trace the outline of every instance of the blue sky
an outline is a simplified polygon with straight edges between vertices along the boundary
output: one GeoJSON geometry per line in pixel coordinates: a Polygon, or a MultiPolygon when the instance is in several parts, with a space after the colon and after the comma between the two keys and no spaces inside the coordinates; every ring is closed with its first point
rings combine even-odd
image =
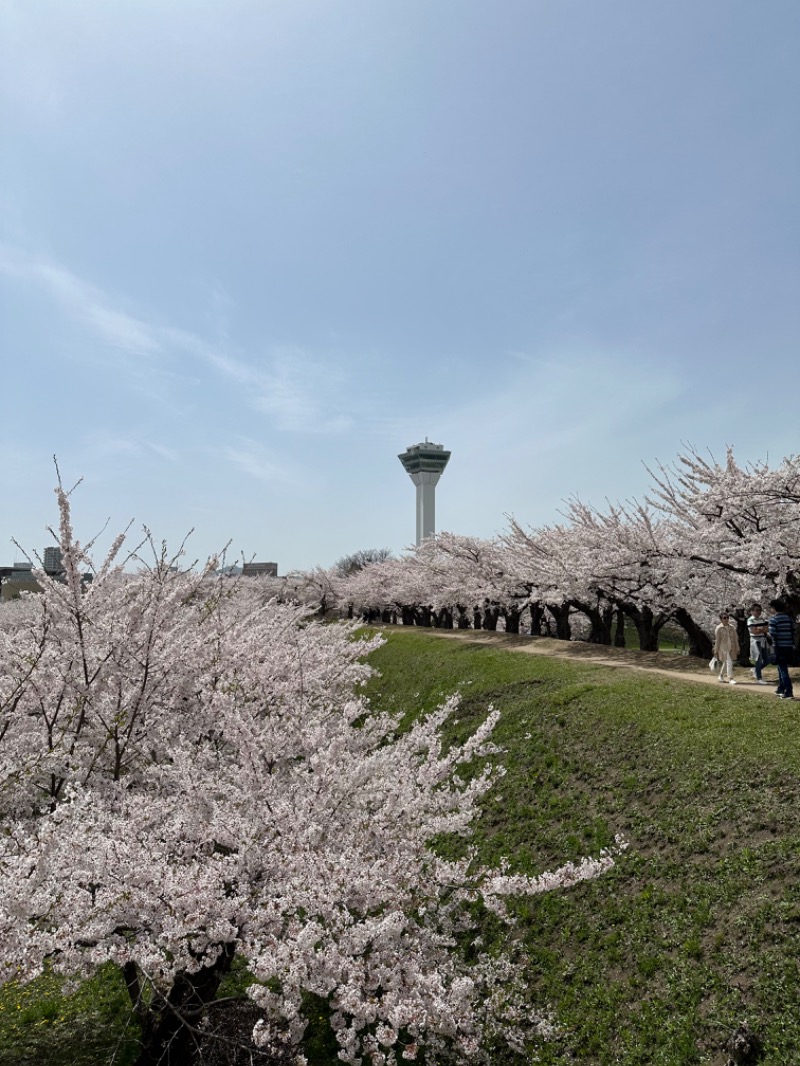
{"type": "Polygon", "coordinates": [[[193,527],[190,552],[201,558],[231,541],[235,552],[303,569],[370,546],[402,550],[414,537],[414,488],[395,456],[426,436],[453,451],[437,493],[437,527],[487,537],[504,527],[506,513],[534,526],[556,520],[561,499],[574,493],[593,502],[642,494],[648,481],[642,462],[671,461],[685,441],[721,456],[729,443],[742,459],[778,458],[800,450],[799,5],[793,0],[310,0],[7,0],[0,7],[0,349],[2,364],[0,563],[19,555],[9,538],[38,548],[53,517],[54,453],[67,483],[84,478],[75,498],[76,525],[82,536],[134,522],[175,544],[193,527]]]}

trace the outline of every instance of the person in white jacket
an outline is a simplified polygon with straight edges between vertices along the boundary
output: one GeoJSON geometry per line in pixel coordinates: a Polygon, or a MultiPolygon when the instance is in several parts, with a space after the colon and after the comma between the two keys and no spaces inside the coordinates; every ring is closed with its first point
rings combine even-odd
{"type": "Polygon", "coordinates": [[[739,655],[739,642],[736,627],[731,624],[729,612],[722,611],[720,615],[720,622],[716,627],[715,632],[714,655],[720,665],[719,681],[723,683],[727,680],[731,685],[737,683],[733,678],[733,659],[739,655]]]}

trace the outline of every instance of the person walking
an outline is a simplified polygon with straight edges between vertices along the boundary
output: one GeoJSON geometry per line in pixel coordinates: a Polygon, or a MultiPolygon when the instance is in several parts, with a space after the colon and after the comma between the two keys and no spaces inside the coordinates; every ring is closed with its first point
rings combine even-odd
{"type": "Polygon", "coordinates": [[[737,683],[733,678],[733,659],[739,655],[739,643],[736,628],[730,623],[730,614],[724,610],[720,615],[720,621],[715,630],[714,656],[720,665],[719,682],[737,683]],[[727,674],[727,678],[723,675],[727,674]]]}
{"type": "Polygon", "coordinates": [[[794,699],[792,682],[788,667],[792,665],[795,649],[795,621],[787,612],[786,603],[780,599],[770,600],[770,606],[772,613],[768,623],[769,635],[772,640],[778,674],[778,686],[775,694],[784,699],[794,699]]]}
{"type": "Polygon", "coordinates": [[[761,605],[756,603],[751,606],[751,612],[747,620],[747,626],[750,638],[750,657],[753,664],[752,674],[757,684],[766,685],[767,683],[762,676],[762,669],[769,662],[768,621],[763,615],[761,605]]]}

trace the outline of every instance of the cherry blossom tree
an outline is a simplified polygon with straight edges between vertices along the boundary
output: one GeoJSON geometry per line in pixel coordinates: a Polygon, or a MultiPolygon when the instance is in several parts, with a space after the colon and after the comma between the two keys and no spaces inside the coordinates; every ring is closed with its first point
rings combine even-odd
{"type": "Polygon", "coordinates": [[[649,501],[668,518],[672,529],[670,550],[673,559],[682,561],[687,576],[683,589],[683,603],[693,603],[695,612],[704,616],[711,627],[721,606],[732,609],[736,616],[742,648],[747,649],[745,620],[749,603],[781,596],[795,615],[800,609],[800,457],[789,456],[773,469],[765,461],[742,467],[729,447],[724,464],[701,456],[694,448],[686,451],[669,467],[661,466],[651,473],[654,482],[649,501]]]}
{"type": "Polygon", "coordinates": [[[408,556],[399,559],[389,558],[382,561],[374,561],[352,571],[343,577],[338,576],[337,589],[341,607],[345,606],[349,617],[358,611],[367,621],[380,620],[387,621],[398,612],[402,613],[407,624],[412,624],[414,607],[417,603],[420,591],[415,584],[412,561],[408,556]]]}
{"type": "Polygon", "coordinates": [[[586,582],[598,597],[617,608],[634,623],[642,650],[657,650],[659,632],[674,614],[670,568],[662,565],[656,549],[663,533],[658,524],[644,508],[635,507],[627,509],[620,505],[610,505],[602,511],[574,498],[569,503],[567,512],[577,544],[574,563],[580,566],[586,582]]]}
{"type": "Polygon", "coordinates": [[[537,604],[552,617],[555,623],[555,637],[568,641],[572,635],[571,617],[577,612],[584,614],[591,624],[590,639],[600,643],[610,643],[610,627],[613,608],[599,596],[583,554],[583,539],[571,525],[564,524],[525,531],[516,520],[511,517],[509,531],[503,535],[502,540],[512,560],[511,566],[528,587],[532,616],[537,604]]]}
{"type": "Polygon", "coordinates": [[[668,515],[685,539],[684,552],[691,561],[725,571],[738,586],[751,592],[762,590],[765,582],[785,597],[800,599],[800,576],[798,565],[800,554],[800,456],[788,456],[773,470],[764,461],[743,467],[737,462],[732,449],[728,449],[724,463],[706,459],[691,449],[680,455],[671,467],[660,466],[653,476],[652,503],[668,515]]]}
{"type": "Polygon", "coordinates": [[[220,576],[213,558],[199,574],[189,571],[150,538],[127,556],[120,536],[97,568],[72,531],[68,493],[58,488],[63,581],[36,573],[43,590],[0,610],[0,980],[29,980],[45,967],[73,978],[108,962],[120,967],[142,1032],[138,1066],[189,1064],[197,1056],[205,1013],[236,956],[244,958],[257,981],[249,992],[264,1014],[252,1038],[271,1055],[299,1049],[305,1027],[304,998],[310,992],[327,1000],[343,1062],[479,1061],[486,1042],[498,1036],[521,1048],[528,1032],[546,1029],[546,1018],[522,1010],[519,966],[509,958],[463,959],[453,947],[469,927],[477,900],[503,915],[504,895],[545,891],[596,875],[614,863],[609,854],[534,879],[483,869],[472,851],[461,861],[447,861],[430,844],[444,834],[468,835],[483,797],[500,772],[489,762],[469,776],[458,771],[478,757],[492,756],[493,712],[465,744],[446,746],[441,735],[454,699],[398,736],[396,719],[373,712],[360,690],[371,671],[363,660],[380,639],[354,639],[352,626],[319,624],[301,607],[266,600],[260,583],[220,576]]]}
{"type": "Polygon", "coordinates": [[[392,557],[391,549],[385,548],[378,548],[362,549],[342,557],[334,564],[334,568],[344,577],[362,569],[366,566],[375,563],[381,563],[392,557]]]}
{"type": "Polygon", "coordinates": [[[420,545],[416,552],[417,565],[426,573],[430,597],[434,605],[451,612],[461,629],[476,623],[493,630],[501,617],[507,632],[518,633],[520,617],[528,601],[529,589],[509,566],[511,558],[499,540],[462,536],[452,533],[444,532],[420,545]]]}
{"type": "Polygon", "coordinates": [[[653,474],[653,488],[644,502],[607,504],[604,510],[575,499],[566,500],[561,523],[527,530],[512,518],[504,534],[489,540],[448,533],[439,534],[398,560],[368,566],[344,578],[334,570],[309,572],[295,582],[299,598],[327,605],[347,603],[370,621],[402,619],[405,624],[494,628],[503,623],[508,632],[517,632],[523,611],[530,611],[531,633],[551,632],[551,619],[558,638],[570,639],[573,632],[595,643],[624,643],[624,619],[633,622],[642,650],[657,650],[660,632],[667,623],[681,627],[687,635],[690,655],[711,656],[711,634],[722,606],[737,618],[744,657],[748,647],[745,621],[750,602],[781,596],[796,614],[800,609],[800,457],[787,457],[774,469],[762,462],[742,468],[729,450],[725,463],[707,460],[690,448],[671,467],[659,466],[653,474]]]}

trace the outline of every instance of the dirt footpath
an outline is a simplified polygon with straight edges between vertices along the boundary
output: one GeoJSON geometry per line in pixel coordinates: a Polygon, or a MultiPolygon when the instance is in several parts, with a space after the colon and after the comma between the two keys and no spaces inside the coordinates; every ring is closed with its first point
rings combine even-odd
{"type": "MultiPolygon", "coordinates": [[[[425,632],[447,639],[459,640],[469,643],[495,646],[511,651],[589,662],[601,665],[664,675],[683,681],[709,685],[722,689],[723,685],[718,680],[718,671],[710,671],[706,661],[672,652],[643,652],[639,650],[592,644],[581,641],[563,641],[550,638],[525,636],[476,630],[456,630],[426,629],[425,632]]],[[[774,666],[765,668],[766,685],[758,685],[749,669],[734,665],[735,686],[724,685],[733,694],[741,692],[775,699],[776,671],[774,666]]],[[[381,626],[388,629],[404,627],[381,626]]]]}

